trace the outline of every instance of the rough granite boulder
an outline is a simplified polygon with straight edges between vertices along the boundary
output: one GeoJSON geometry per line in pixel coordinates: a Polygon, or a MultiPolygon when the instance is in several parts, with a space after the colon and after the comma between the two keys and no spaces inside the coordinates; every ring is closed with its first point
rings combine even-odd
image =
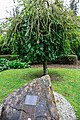
{"type": "Polygon", "coordinates": [[[40,78],[34,79],[31,83],[27,84],[20,89],[17,90],[7,97],[3,105],[1,113],[0,120],[59,120],[59,117],[58,112],[56,106],[55,100],[52,88],[50,79],[49,75],[45,75],[47,76],[44,76],[40,78]]]}

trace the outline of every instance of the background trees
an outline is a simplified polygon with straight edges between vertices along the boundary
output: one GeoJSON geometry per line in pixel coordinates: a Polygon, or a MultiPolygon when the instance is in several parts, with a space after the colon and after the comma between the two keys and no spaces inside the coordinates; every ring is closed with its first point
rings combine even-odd
{"type": "Polygon", "coordinates": [[[51,61],[62,55],[65,55],[73,53],[74,51],[73,44],[76,42],[72,42],[74,38],[75,40],[77,36],[77,35],[76,31],[78,27],[78,23],[76,18],[70,11],[63,7],[62,2],[61,5],[58,1],[58,5],[56,1],[56,3],[49,2],[45,0],[35,0],[31,1],[23,0],[20,2],[19,0],[20,6],[21,4],[22,9],[21,11],[17,10],[14,12],[16,13],[14,17],[13,18],[9,18],[6,24],[6,33],[4,38],[4,42],[6,46],[7,45],[12,53],[13,54],[19,54],[23,59],[25,55],[26,57],[26,61],[34,62],[37,61],[43,63],[44,74],[47,74],[47,61],[51,61]],[[75,36],[74,34],[75,32],[75,36]]]}
{"type": "Polygon", "coordinates": [[[77,0],[71,0],[70,3],[70,7],[72,11],[73,9],[74,14],[77,15],[78,10],[78,6],[79,0],[75,1],[77,0]]]}

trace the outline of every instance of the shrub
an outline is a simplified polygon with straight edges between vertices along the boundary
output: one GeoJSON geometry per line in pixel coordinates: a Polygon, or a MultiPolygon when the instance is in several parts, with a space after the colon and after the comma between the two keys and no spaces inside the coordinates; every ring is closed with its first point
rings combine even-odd
{"type": "Polygon", "coordinates": [[[39,58],[36,54],[36,57],[38,57],[35,61],[35,58],[32,60],[27,57],[29,56],[24,56],[22,60],[21,58],[21,61],[26,62],[27,62],[31,65],[36,64],[42,64],[39,60],[39,58]]]}
{"type": "Polygon", "coordinates": [[[57,63],[58,62],[61,64],[76,64],[78,59],[77,55],[68,55],[66,56],[62,56],[58,59],[57,63]]]}
{"type": "Polygon", "coordinates": [[[78,58],[79,61],[80,59],[80,49],[77,54],[78,58]]]}
{"type": "Polygon", "coordinates": [[[24,68],[29,68],[31,66],[29,64],[25,62],[21,62],[18,60],[12,60],[14,61],[10,61],[9,66],[11,68],[17,69],[24,68]]]}
{"type": "Polygon", "coordinates": [[[0,71],[2,71],[10,68],[9,65],[9,60],[2,58],[0,58],[0,71]]]}
{"type": "Polygon", "coordinates": [[[20,60],[16,60],[10,61],[4,58],[0,58],[0,71],[6,70],[11,68],[16,69],[25,68],[29,68],[31,66],[29,64],[25,62],[21,62],[20,60]]]}
{"type": "Polygon", "coordinates": [[[10,48],[6,46],[2,47],[2,45],[0,45],[0,53],[1,55],[5,54],[3,55],[10,54],[11,54],[11,52],[10,48]]]}

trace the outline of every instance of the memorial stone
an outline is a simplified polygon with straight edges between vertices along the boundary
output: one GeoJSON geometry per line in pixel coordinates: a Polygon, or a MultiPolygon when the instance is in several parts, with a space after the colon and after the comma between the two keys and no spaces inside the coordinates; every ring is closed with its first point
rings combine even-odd
{"type": "Polygon", "coordinates": [[[6,99],[3,105],[1,115],[0,120],[59,120],[58,110],[57,112],[57,110],[55,101],[53,91],[51,84],[50,78],[49,75],[45,75],[47,76],[44,76],[40,78],[34,79],[31,83],[27,84],[20,89],[16,91],[10,95],[6,99]]]}

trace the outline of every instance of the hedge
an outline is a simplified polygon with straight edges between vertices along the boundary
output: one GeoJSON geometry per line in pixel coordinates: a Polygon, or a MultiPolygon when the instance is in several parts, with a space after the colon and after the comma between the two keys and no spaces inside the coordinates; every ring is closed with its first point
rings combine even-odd
{"type": "Polygon", "coordinates": [[[19,55],[0,55],[0,58],[4,58],[10,60],[15,60],[19,58],[19,55]]]}
{"type": "Polygon", "coordinates": [[[57,59],[57,63],[62,64],[67,64],[71,65],[72,64],[76,64],[78,60],[78,59],[77,55],[69,55],[65,56],[62,56],[58,58],[60,59],[57,59]]]}

